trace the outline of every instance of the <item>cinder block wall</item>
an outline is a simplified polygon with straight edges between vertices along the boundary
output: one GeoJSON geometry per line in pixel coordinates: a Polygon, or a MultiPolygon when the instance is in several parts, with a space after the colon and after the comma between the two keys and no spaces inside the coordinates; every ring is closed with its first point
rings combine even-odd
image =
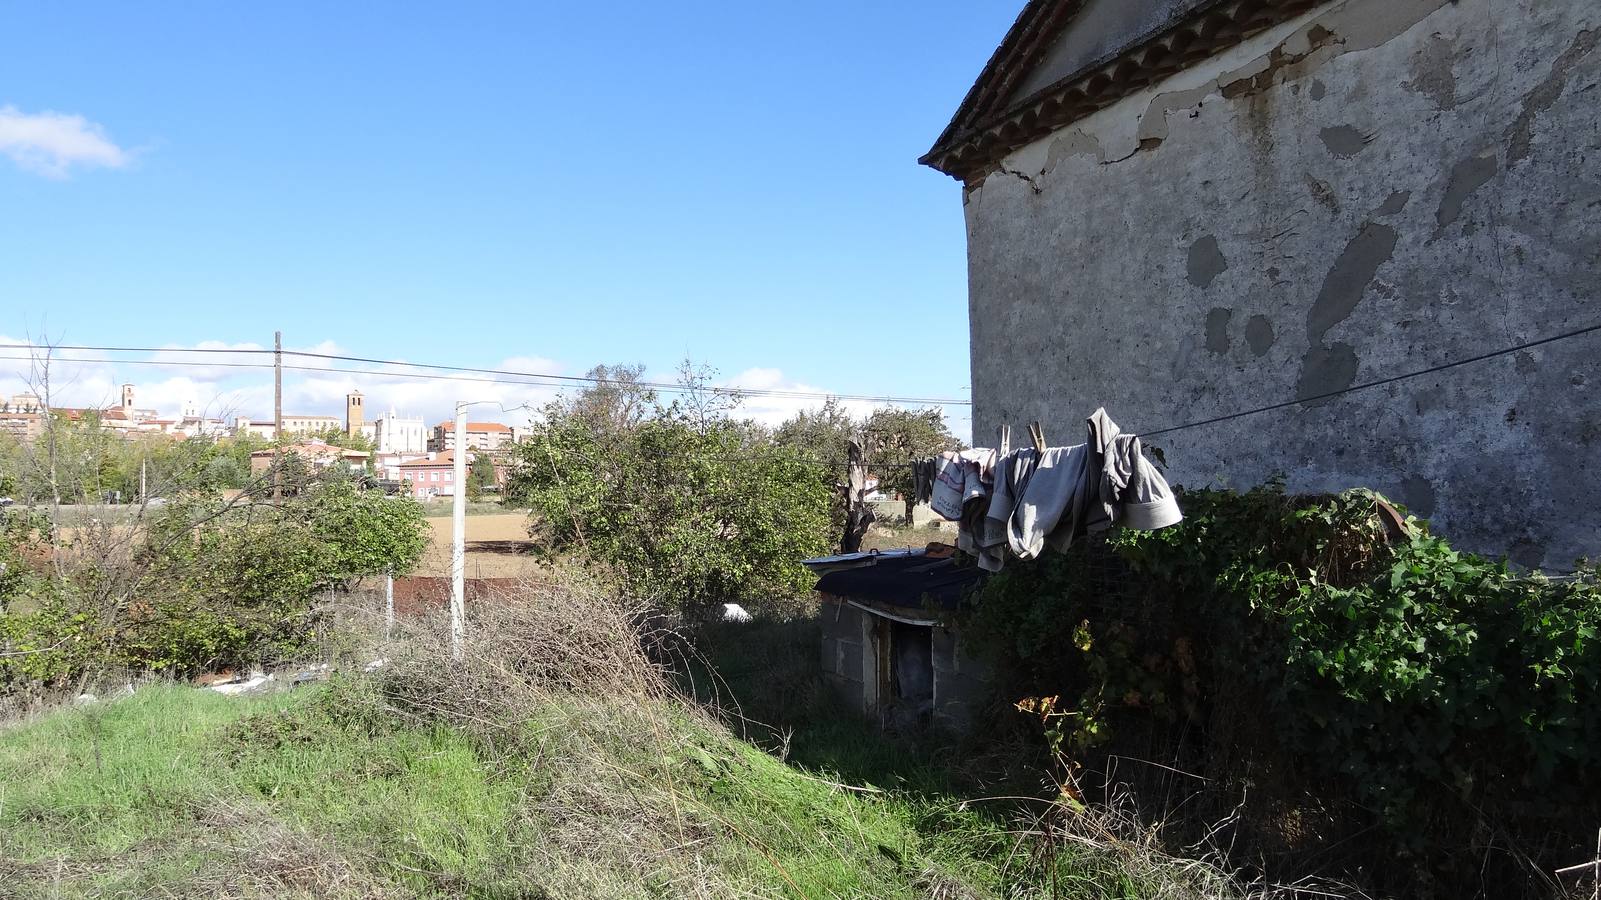
{"type": "MultiPolygon", "coordinates": [[[[878,713],[876,649],[872,642],[874,616],[837,598],[824,595],[820,606],[821,646],[821,668],[825,681],[836,691],[844,708],[869,716],[878,713]]],[[[934,626],[931,637],[934,701],[933,722],[937,727],[963,732],[970,728],[981,705],[989,699],[989,669],[982,660],[967,654],[958,633],[952,629],[934,626]]]]}
{"type": "Polygon", "coordinates": [[[834,688],[848,708],[861,713],[871,712],[869,696],[873,687],[865,682],[872,669],[868,666],[871,649],[863,644],[867,631],[864,612],[840,600],[824,595],[819,612],[822,635],[821,646],[821,666],[825,681],[834,688]]]}
{"type": "Polygon", "coordinates": [[[932,718],[937,726],[956,731],[966,731],[970,729],[980,708],[989,698],[990,668],[978,658],[966,653],[959,633],[951,629],[936,626],[932,631],[935,705],[932,718]]]}

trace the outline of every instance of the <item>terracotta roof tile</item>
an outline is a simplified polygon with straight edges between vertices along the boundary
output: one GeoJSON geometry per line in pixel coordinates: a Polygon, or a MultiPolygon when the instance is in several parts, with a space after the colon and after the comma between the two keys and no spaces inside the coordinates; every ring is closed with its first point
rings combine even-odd
{"type": "Polygon", "coordinates": [[[399,464],[399,468],[418,468],[448,466],[452,466],[454,462],[454,452],[449,450],[436,454],[434,460],[424,457],[399,464]]]}
{"type": "MultiPolygon", "coordinates": [[[[468,422],[466,427],[469,432],[509,432],[513,429],[503,424],[491,422],[468,422]]],[[[454,432],[454,420],[445,420],[434,426],[435,430],[442,428],[449,432],[454,432]]]]}

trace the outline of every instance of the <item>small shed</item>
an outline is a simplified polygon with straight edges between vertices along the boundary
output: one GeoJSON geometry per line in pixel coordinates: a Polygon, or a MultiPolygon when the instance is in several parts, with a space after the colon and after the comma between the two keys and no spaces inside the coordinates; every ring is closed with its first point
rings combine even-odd
{"type": "Polygon", "coordinates": [[[966,730],[987,693],[988,673],[980,661],[966,651],[954,616],[961,602],[986,576],[983,572],[950,556],[937,557],[920,550],[854,554],[806,561],[815,570],[823,573],[816,586],[820,599],[822,669],[825,677],[847,704],[887,728],[904,730],[933,725],[957,731],[966,730]]]}

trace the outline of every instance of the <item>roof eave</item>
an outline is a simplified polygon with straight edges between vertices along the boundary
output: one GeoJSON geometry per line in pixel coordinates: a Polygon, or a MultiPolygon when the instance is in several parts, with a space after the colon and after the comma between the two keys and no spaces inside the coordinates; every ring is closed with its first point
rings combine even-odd
{"type": "MultiPolygon", "coordinates": [[[[1040,43],[1054,39],[1060,30],[1052,30],[1047,40],[1036,23],[1029,26],[1036,39],[1031,54],[1008,46],[1031,13],[1037,17],[1050,0],[1031,0],[942,135],[918,162],[966,183],[991,172],[1005,155],[1145,87],[1151,85],[1254,34],[1294,17],[1326,0],[1227,0],[1206,6],[1166,28],[1141,37],[1103,59],[1087,65],[1002,110],[980,116],[974,107],[981,87],[996,82],[985,94],[994,94],[1014,83],[1033,63],[1040,43]]],[[[1052,29],[1066,26],[1069,16],[1050,18],[1052,29]]],[[[1062,2],[1058,8],[1077,12],[1081,2],[1062,2]]]]}

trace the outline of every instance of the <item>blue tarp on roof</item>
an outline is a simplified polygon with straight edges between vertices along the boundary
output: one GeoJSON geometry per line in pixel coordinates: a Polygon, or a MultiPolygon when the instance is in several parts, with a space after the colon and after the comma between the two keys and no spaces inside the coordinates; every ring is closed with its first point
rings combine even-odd
{"type": "Polygon", "coordinates": [[[819,579],[815,589],[820,592],[849,599],[912,609],[957,609],[962,599],[986,577],[986,573],[971,565],[961,566],[957,557],[935,558],[924,556],[883,556],[871,565],[831,572],[819,579]]]}

